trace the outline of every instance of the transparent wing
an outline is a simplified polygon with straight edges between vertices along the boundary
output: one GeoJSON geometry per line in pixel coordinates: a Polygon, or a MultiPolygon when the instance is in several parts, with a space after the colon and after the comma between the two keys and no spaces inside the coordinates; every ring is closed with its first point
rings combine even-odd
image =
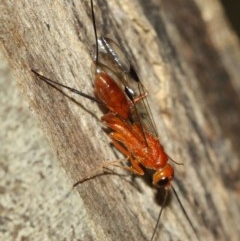
{"type": "Polygon", "coordinates": [[[149,105],[147,98],[147,91],[141,82],[135,70],[128,59],[124,52],[116,42],[109,38],[104,37],[100,37],[97,42],[99,51],[98,55],[98,59],[95,63],[95,72],[97,67],[104,71],[112,77],[118,83],[120,87],[125,93],[129,100],[132,104],[130,121],[135,123],[139,123],[142,127],[143,132],[151,132],[154,136],[158,136],[156,127],[149,105]]]}

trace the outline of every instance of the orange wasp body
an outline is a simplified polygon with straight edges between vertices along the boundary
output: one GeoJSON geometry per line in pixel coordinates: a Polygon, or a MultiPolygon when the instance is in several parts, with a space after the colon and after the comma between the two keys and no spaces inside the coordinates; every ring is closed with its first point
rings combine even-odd
{"type": "Polygon", "coordinates": [[[140,164],[145,167],[156,171],[153,177],[153,185],[161,184],[165,186],[169,184],[172,179],[174,172],[172,166],[167,163],[169,158],[159,141],[159,139],[155,137],[150,133],[144,131],[145,127],[140,125],[140,123],[131,123],[130,119],[131,113],[131,105],[135,104],[128,101],[125,93],[121,90],[113,79],[109,75],[104,72],[100,72],[95,77],[94,85],[95,89],[95,94],[98,99],[103,102],[110,112],[104,115],[101,119],[106,126],[107,126],[114,131],[109,135],[117,149],[129,158],[132,166],[126,169],[140,175],[144,175],[143,169],[140,166],[140,164]]]}

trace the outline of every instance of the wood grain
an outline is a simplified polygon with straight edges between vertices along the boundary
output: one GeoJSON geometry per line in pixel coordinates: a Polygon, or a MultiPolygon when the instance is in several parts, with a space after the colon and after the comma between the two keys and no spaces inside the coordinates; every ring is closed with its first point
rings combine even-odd
{"type": "MultiPolygon", "coordinates": [[[[184,163],[184,167],[176,165],[176,176],[173,184],[194,225],[201,240],[238,240],[240,232],[239,227],[239,153],[240,85],[238,80],[240,57],[238,40],[226,21],[220,5],[217,1],[199,1],[195,0],[171,1],[107,1],[101,0],[95,6],[99,33],[109,35],[122,45],[133,62],[150,94],[150,102],[158,128],[161,141],[173,159],[184,163]]],[[[91,69],[91,55],[94,38],[88,1],[18,1],[14,3],[4,0],[1,4],[1,23],[0,32],[1,46],[17,79],[18,85],[38,120],[40,125],[72,184],[93,170],[104,160],[113,160],[119,157],[109,145],[109,140],[99,121],[101,113],[97,105],[88,100],[66,93],[69,97],[40,81],[31,73],[30,68],[38,69],[45,76],[88,93],[92,94],[91,69]]],[[[147,179],[136,178],[132,185],[128,181],[130,176],[124,177],[113,175],[105,175],[85,183],[77,188],[90,218],[94,224],[97,240],[149,240],[156,221],[160,206],[159,193],[151,187],[147,179]]],[[[173,194],[163,216],[156,240],[197,240],[173,194]]],[[[88,236],[88,240],[94,239],[88,236]]]]}

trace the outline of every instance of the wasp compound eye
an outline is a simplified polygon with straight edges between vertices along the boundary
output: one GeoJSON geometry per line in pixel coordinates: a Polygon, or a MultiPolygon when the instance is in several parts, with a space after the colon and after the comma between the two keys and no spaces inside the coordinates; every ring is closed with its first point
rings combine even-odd
{"type": "Polygon", "coordinates": [[[169,179],[166,177],[161,178],[158,182],[157,185],[157,186],[164,187],[168,185],[169,183],[169,179]]]}
{"type": "Polygon", "coordinates": [[[172,166],[170,164],[166,164],[162,169],[157,170],[153,176],[153,185],[161,187],[165,187],[169,185],[171,185],[170,184],[172,180],[174,175],[174,171],[172,166]]]}

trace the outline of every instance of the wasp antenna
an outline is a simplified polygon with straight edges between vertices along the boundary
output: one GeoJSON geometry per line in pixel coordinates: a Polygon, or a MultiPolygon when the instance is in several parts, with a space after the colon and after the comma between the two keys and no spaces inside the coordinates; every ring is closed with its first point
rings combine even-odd
{"type": "Polygon", "coordinates": [[[153,241],[156,233],[157,231],[158,226],[160,221],[161,216],[166,203],[167,198],[169,193],[169,190],[165,190],[165,193],[163,202],[158,216],[157,221],[155,225],[154,230],[152,234],[151,241],[153,241]]]}
{"type": "Polygon", "coordinates": [[[188,221],[188,222],[190,225],[198,241],[201,241],[196,231],[196,230],[193,225],[183,205],[182,206],[182,202],[181,202],[179,197],[176,191],[172,185],[171,184],[172,191],[173,189],[174,195],[175,195],[180,206],[184,214],[188,221]]]}
{"type": "Polygon", "coordinates": [[[93,5],[93,0],[91,0],[91,6],[92,22],[94,31],[95,39],[95,49],[96,53],[94,54],[96,54],[95,58],[95,62],[98,63],[98,39],[96,27],[96,23],[94,10],[93,5]]]}

